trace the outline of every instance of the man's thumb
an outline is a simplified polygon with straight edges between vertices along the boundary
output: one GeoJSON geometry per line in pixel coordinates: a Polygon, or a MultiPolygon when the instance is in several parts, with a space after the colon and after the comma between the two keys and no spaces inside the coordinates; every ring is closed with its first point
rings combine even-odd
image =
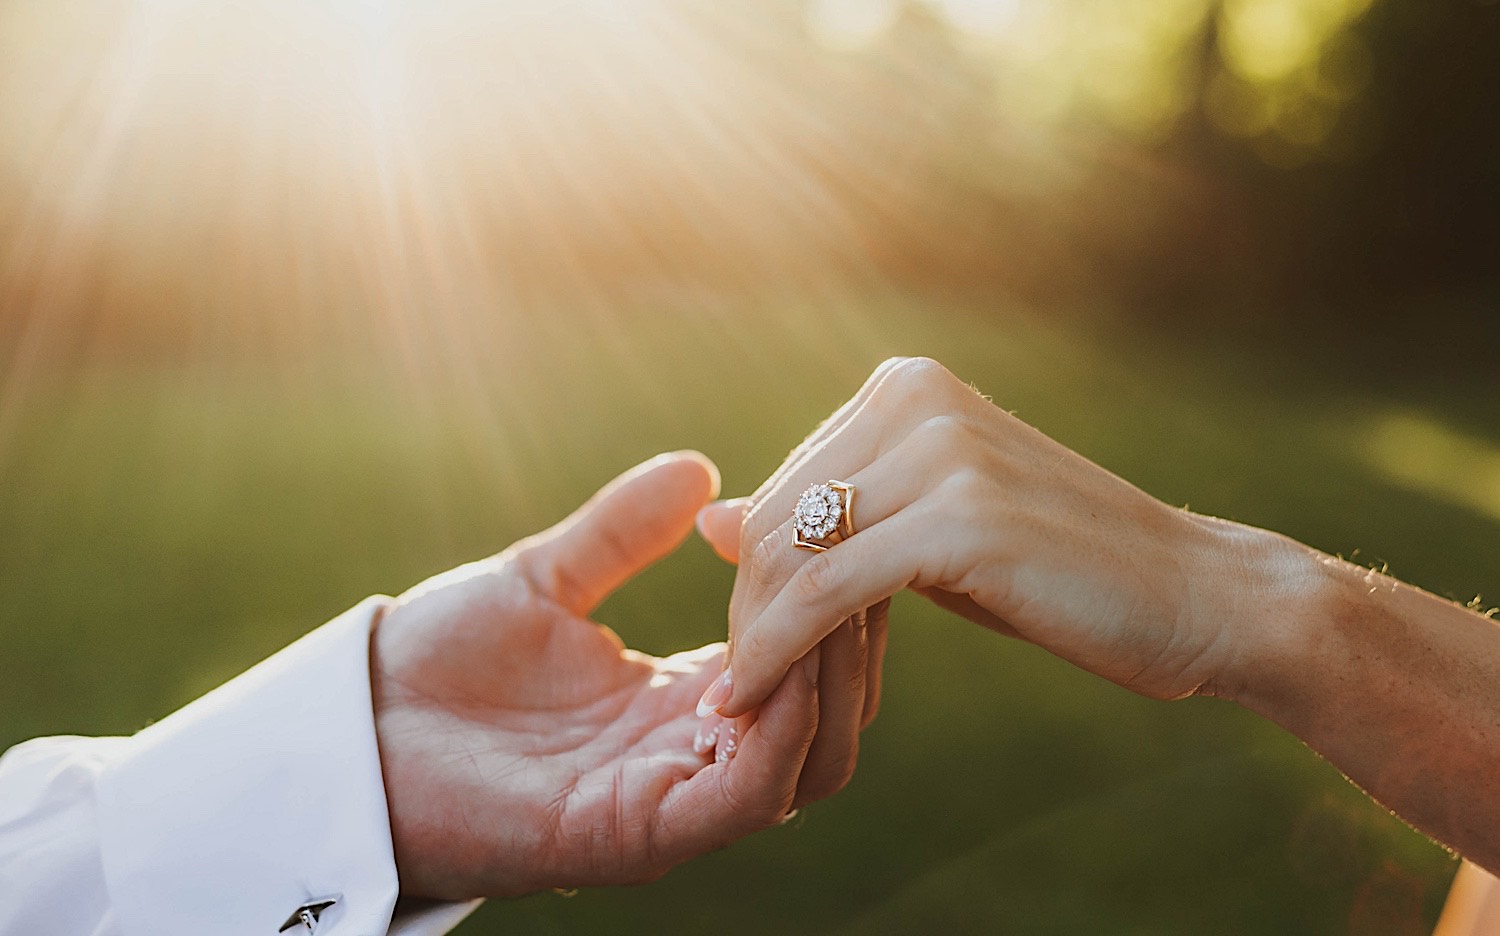
{"type": "Polygon", "coordinates": [[[634,468],[609,483],[567,519],[542,536],[526,550],[535,577],[562,604],[580,615],[590,613],[608,594],[675,549],[691,531],[694,515],[718,491],[719,474],[710,459],[694,450],[663,454],[634,468]]]}

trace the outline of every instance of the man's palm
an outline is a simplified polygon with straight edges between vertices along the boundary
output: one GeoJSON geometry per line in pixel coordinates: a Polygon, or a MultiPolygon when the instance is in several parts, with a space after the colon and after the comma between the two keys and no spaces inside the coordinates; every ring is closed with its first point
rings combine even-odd
{"type": "Polygon", "coordinates": [[[610,590],[675,547],[689,533],[694,512],[713,495],[714,480],[704,461],[680,456],[653,462],[615,482],[565,523],[490,560],[455,569],[408,592],[377,627],[374,673],[377,721],[403,892],[445,897],[517,894],[548,886],[627,883],[654,878],[681,860],[731,841],[778,818],[791,802],[801,764],[799,751],[816,727],[816,702],[809,679],[792,679],[744,742],[748,756],[714,767],[692,749],[695,701],[721,668],[721,644],[661,659],[625,649],[615,634],[584,617],[610,590]]]}

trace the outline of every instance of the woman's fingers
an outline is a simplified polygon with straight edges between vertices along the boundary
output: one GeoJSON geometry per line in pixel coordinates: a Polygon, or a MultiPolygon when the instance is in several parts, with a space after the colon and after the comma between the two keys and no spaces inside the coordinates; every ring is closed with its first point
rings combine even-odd
{"type": "MultiPolygon", "coordinates": [[[[842,430],[861,410],[889,373],[900,366],[905,358],[891,358],[880,364],[856,394],[822,423],[798,445],[758,489],[755,495],[713,502],[703,507],[696,516],[696,524],[699,532],[721,558],[732,564],[739,564],[747,519],[756,506],[762,505],[831,438],[842,430]]],[[[738,602],[740,584],[737,580],[731,608],[738,602]]],[[[787,503],[793,503],[798,489],[787,503]]],[[[762,529],[757,541],[765,535],[762,529]]]]}
{"type": "Polygon", "coordinates": [[[811,558],[801,565],[758,617],[745,621],[731,661],[728,698],[710,707],[729,718],[750,710],[775,689],[790,666],[814,648],[846,618],[885,599],[922,578],[924,561],[943,562],[948,543],[928,536],[924,550],[912,549],[927,533],[918,508],[911,508],[811,558]]]}
{"type": "Polygon", "coordinates": [[[904,440],[933,415],[939,418],[957,408],[954,401],[978,398],[938,363],[922,358],[893,358],[883,363],[855,396],[800,446],[754,494],[753,503],[745,518],[745,529],[752,544],[789,515],[798,496],[811,484],[833,478],[844,479],[904,440]]]}
{"type": "Polygon", "coordinates": [[[706,765],[690,778],[672,787],[661,800],[650,839],[654,845],[653,864],[666,868],[779,822],[791,807],[806,757],[818,727],[819,657],[815,654],[799,661],[762,707],[754,724],[739,741],[741,755],[727,761],[706,765]]]}
{"type": "MultiPolygon", "coordinates": [[[[806,563],[822,554],[795,547],[792,521],[788,519],[761,539],[740,566],[730,610],[730,656],[725,674],[706,690],[699,704],[699,716],[705,716],[728,701],[737,675],[733,670],[733,655],[746,623],[754,620],[806,563]]],[[[871,470],[851,478],[858,496],[854,519],[856,540],[865,524],[876,525],[917,495],[921,478],[909,476],[899,485],[886,472],[871,470]],[[859,487],[867,478],[875,481],[872,490],[880,493],[867,498],[859,487]]],[[[803,635],[807,638],[799,642],[800,652],[787,658],[786,662],[799,658],[819,642],[839,621],[834,618],[821,633],[803,635]]],[[[770,687],[766,685],[755,698],[763,698],[770,687]]],[[[851,610],[863,610],[866,605],[862,604],[851,610]]],[[[867,604],[888,596],[880,595],[867,604]]],[[[829,553],[845,545],[838,544],[829,553]]]]}
{"type": "MultiPolygon", "coordinates": [[[[822,449],[802,461],[795,470],[783,476],[777,484],[757,496],[744,518],[739,548],[741,571],[757,567],[753,556],[765,548],[766,539],[782,532],[786,548],[794,555],[809,555],[806,551],[794,549],[790,536],[792,511],[798,498],[811,484],[835,479],[853,481],[853,475],[878,457],[881,449],[881,428],[874,424],[857,425],[851,422],[839,432],[837,450],[822,449]]],[[[744,574],[736,576],[729,607],[730,645],[733,649],[738,625],[750,595],[757,591],[756,584],[744,574]]],[[[867,503],[861,491],[855,509],[855,519],[859,524],[861,510],[867,515],[880,506],[867,503]]]]}
{"type": "MultiPolygon", "coordinates": [[[[851,476],[915,434],[930,440],[939,433],[917,431],[957,421],[942,415],[962,408],[958,400],[968,404],[979,398],[940,364],[925,358],[893,358],[883,363],[850,401],[807,439],[755,493],[752,506],[745,515],[741,543],[741,564],[745,563],[745,553],[787,520],[798,497],[809,485],[831,479],[849,480],[851,476]]],[[[735,644],[736,622],[744,602],[745,578],[737,575],[730,603],[731,655],[735,644]]]]}
{"type": "MultiPolygon", "coordinates": [[[[796,588],[840,592],[866,581],[848,567],[847,557],[868,551],[869,539],[895,516],[909,513],[950,470],[956,441],[963,430],[958,419],[926,419],[877,461],[845,478],[855,487],[852,537],[819,554],[795,547],[791,519],[770,530],[741,561],[730,616],[729,694],[726,699],[722,684],[716,694],[705,693],[704,707],[733,715],[747,710],[772,690],[784,669],[823,639],[842,619],[867,608],[901,590],[912,578],[900,579],[887,591],[867,588],[840,595],[841,613],[831,616],[806,616],[774,633],[757,626],[774,601],[785,602],[787,591],[796,588]],[[748,649],[753,663],[742,668],[739,656],[748,649]],[[772,641],[787,641],[779,646],[771,646],[772,641]],[[840,578],[823,581],[832,574],[840,578]]],[[[913,568],[920,550],[930,555],[944,549],[948,541],[921,528],[906,540],[882,537],[881,568],[913,568]]]]}
{"type": "Polygon", "coordinates": [[[818,730],[804,765],[793,807],[798,808],[808,803],[833,795],[849,781],[857,761],[859,733],[862,725],[866,695],[867,659],[866,614],[862,611],[840,624],[814,651],[820,656],[818,730]]]}
{"type": "MultiPolygon", "coordinates": [[[[787,523],[797,498],[811,484],[831,479],[852,480],[851,476],[901,446],[929,449],[929,459],[911,459],[917,477],[931,473],[931,455],[951,450],[953,442],[967,443],[962,423],[980,397],[939,364],[926,358],[893,358],[883,363],[854,397],[803,442],[757,491],[743,516],[739,547],[740,564],[774,530],[787,523]]],[[[730,602],[730,648],[733,656],[739,621],[743,618],[750,586],[744,575],[737,576],[730,602]]],[[[727,534],[720,524],[732,526],[732,515],[708,510],[699,528],[713,524],[716,546],[722,556],[728,554],[727,534]]],[[[855,523],[870,524],[870,498],[862,491],[855,523]]]]}
{"type": "MultiPolygon", "coordinates": [[[[843,478],[855,487],[850,514],[854,531],[851,541],[922,498],[944,471],[942,448],[935,444],[932,431],[918,428],[878,460],[843,478]]],[[[727,662],[733,666],[744,627],[756,619],[802,567],[820,554],[794,546],[794,531],[790,508],[784,522],[773,528],[742,559],[736,582],[736,599],[730,610],[730,655],[727,662]]],[[[899,544],[899,549],[912,550],[916,544],[899,544]]]]}

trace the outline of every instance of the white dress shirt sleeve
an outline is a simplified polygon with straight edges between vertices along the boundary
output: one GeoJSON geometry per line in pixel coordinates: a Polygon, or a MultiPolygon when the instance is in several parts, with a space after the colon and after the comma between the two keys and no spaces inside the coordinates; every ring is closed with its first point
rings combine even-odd
{"type": "Polygon", "coordinates": [[[372,598],[172,715],[129,738],[44,738],[18,745],[0,758],[0,935],[68,933],[103,936],[273,936],[302,904],[333,899],[316,924],[316,936],[436,936],[454,927],[479,903],[431,904],[393,918],[398,886],[374,727],[369,676],[369,643],[372,624],[389,599],[372,598]]]}

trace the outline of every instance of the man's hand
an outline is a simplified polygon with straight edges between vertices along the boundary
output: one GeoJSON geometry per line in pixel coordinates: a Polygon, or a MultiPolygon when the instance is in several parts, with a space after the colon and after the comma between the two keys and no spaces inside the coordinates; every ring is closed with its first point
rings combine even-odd
{"type": "Polygon", "coordinates": [[[797,663],[740,742],[740,756],[723,763],[694,750],[695,701],[723,667],[720,644],[662,659],[626,649],[614,633],[586,618],[608,593],[674,549],[692,529],[694,514],[717,493],[717,472],[701,454],[679,453],[660,457],[615,480],[566,521],[499,554],[430,579],[403,595],[377,625],[371,654],[375,715],[402,894],[448,899],[517,895],[547,887],[633,883],[655,879],[673,866],[780,820],[792,805],[818,720],[818,655],[797,663]]]}

